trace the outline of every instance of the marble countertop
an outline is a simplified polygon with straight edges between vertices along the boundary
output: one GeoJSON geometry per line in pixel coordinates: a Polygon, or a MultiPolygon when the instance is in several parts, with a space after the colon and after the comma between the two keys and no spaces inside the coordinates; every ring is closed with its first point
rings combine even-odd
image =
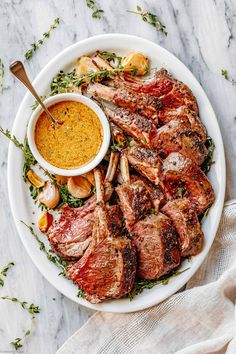
{"type": "MultiPolygon", "coordinates": [[[[114,32],[134,34],[151,40],[161,45],[177,56],[195,75],[208,95],[218,118],[224,141],[227,163],[227,182],[226,199],[236,197],[236,150],[235,146],[236,130],[236,86],[225,80],[221,75],[221,69],[226,68],[231,75],[236,77],[235,59],[236,55],[236,28],[235,24],[236,12],[236,2],[232,0],[167,0],[163,1],[123,0],[95,0],[104,11],[104,17],[100,20],[92,18],[85,0],[43,0],[39,1],[23,0],[2,0],[0,7],[0,56],[5,65],[4,91],[0,96],[0,126],[11,129],[19,105],[25,93],[24,87],[15,80],[7,69],[10,62],[15,59],[21,59],[32,43],[46,31],[57,16],[62,22],[33,58],[25,64],[31,78],[35,77],[40,70],[57,54],[63,49],[80,40],[97,34],[114,32]],[[167,27],[168,33],[167,38],[142,21],[140,17],[126,12],[127,9],[135,9],[136,5],[158,14],[167,27]]],[[[9,205],[7,186],[7,162],[8,142],[0,135],[0,218],[1,222],[0,231],[1,246],[0,251],[0,269],[9,261],[14,261],[15,265],[6,279],[4,288],[0,289],[1,295],[15,296],[40,306],[42,310],[38,316],[33,333],[25,342],[21,352],[39,354],[52,354],[62,345],[64,341],[78,329],[94,312],[72,302],[59,293],[43,278],[26,253],[15,228],[9,205]]],[[[13,352],[9,342],[21,335],[28,325],[28,315],[14,304],[0,301],[0,353],[13,352]]]]}

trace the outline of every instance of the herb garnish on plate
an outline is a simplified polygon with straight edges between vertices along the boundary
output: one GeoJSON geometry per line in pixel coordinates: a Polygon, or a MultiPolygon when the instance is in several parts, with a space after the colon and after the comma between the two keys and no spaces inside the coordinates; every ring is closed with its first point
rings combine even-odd
{"type": "Polygon", "coordinates": [[[158,284],[167,285],[171,279],[183,273],[189,269],[190,268],[187,268],[182,271],[173,271],[169,274],[167,276],[163,276],[158,279],[151,280],[143,279],[139,279],[137,278],[134,283],[133,289],[131,291],[127,296],[131,301],[134,297],[134,296],[139,294],[143,292],[144,289],[150,289],[154,287],[154,286],[158,284]]]}
{"type": "Polygon", "coordinates": [[[213,157],[215,146],[213,139],[209,136],[208,136],[205,144],[207,148],[208,152],[206,158],[203,163],[202,162],[201,168],[206,175],[210,170],[211,166],[216,162],[213,159],[213,157]]]}

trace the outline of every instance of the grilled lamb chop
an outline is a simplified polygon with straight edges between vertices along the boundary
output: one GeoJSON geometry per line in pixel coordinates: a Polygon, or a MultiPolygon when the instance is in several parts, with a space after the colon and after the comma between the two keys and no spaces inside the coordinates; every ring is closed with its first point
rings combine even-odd
{"type": "Polygon", "coordinates": [[[189,123],[189,128],[196,132],[199,136],[201,138],[202,142],[205,142],[207,137],[207,132],[205,127],[196,113],[197,112],[192,111],[187,107],[181,107],[181,109],[174,110],[170,112],[169,113],[164,123],[165,124],[169,123],[171,120],[175,120],[184,121],[189,123]]]}
{"type": "Polygon", "coordinates": [[[208,179],[202,170],[193,161],[179,153],[172,153],[163,161],[162,170],[162,181],[164,185],[167,196],[171,200],[179,198],[180,196],[188,198],[190,202],[192,207],[196,210],[198,214],[202,214],[208,208],[213,204],[215,198],[213,189],[208,179]]]}
{"type": "Polygon", "coordinates": [[[137,274],[140,278],[147,279],[156,279],[176,268],[180,263],[180,254],[177,233],[169,218],[161,213],[155,214],[150,214],[150,203],[148,200],[148,195],[149,193],[144,184],[140,181],[130,182],[130,179],[128,167],[128,161],[126,157],[122,155],[121,160],[121,171],[124,182],[121,186],[117,187],[116,190],[120,199],[121,206],[125,219],[126,226],[132,236],[138,252],[138,267],[137,274]]]}
{"type": "Polygon", "coordinates": [[[158,99],[149,95],[142,93],[138,93],[128,90],[124,88],[120,88],[114,89],[98,83],[90,83],[87,90],[87,93],[95,97],[98,97],[104,100],[112,102],[116,104],[121,107],[129,109],[132,113],[136,111],[145,116],[156,124],[158,124],[158,112],[160,108],[160,103],[158,99]]]}
{"type": "MultiPolygon", "coordinates": [[[[87,200],[83,206],[78,208],[71,208],[67,205],[61,208],[58,221],[54,222],[47,232],[47,236],[53,250],[61,257],[68,260],[75,260],[81,257],[90,244],[92,237],[92,230],[94,218],[94,211],[96,207],[96,195],[87,200]]],[[[118,153],[112,152],[105,180],[105,196],[106,200],[109,200],[112,194],[113,190],[111,183],[115,175],[119,157],[118,153]]]]}
{"type": "MultiPolygon", "coordinates": [[[[143,93],[151,95],[161,100],[162,106],[161,110],[159,112],[158,116],[161,122],[165,124],[170,120],[169,116],[176,113],[176,111],[180,112],[186,108],[188,108],[192,111],[198,114],[198,108],[196,100],[192,92],[187,85],[182,82],[177,80],[164,69],[162,69],[156,72],[154,79],[146,81],[137,80],[137,79],[129,75],[125,76],[126,81],[123,81],[123,86],[139,93],[143,93]]],[[[121,84],[119,79],[118,86],[122,85],[121,84]]]]}
{"type": "Polygon", "coordinates": [[[104,300],[120,298],[126,295],[132,288],[136,272],[136,250],[132,241],[123,235],[123,231],[119,223],[115,223],[116,230],[112,231],[109,225],[113,223],[110,218],[111,217],[105,204],[104,197],[104,190],[102,184],[100,170],[95,170],[95,175],[97,198],[97,206],[94,213],[94,222],[92,238],[92,242],[89,248],[81,259],[68,269],[67,275],[85,294],[87,300],[93,303],[97,303],[104,300]]]}
{"type": "Polygon", "coordinates": [[[109,119],[110,120],[123,130],[129,135],[135,139],[142,145],[148,148],[153,148],[153,140],[157,134],[157,129],[155,125],[150,121],[147,118],[143,117],[137,113],[133,113],[126,109],[122,108],[118,108],[114,110],[107,108],[106,107],[105,112],[109,119]]]}
{"type": "Polygon", "coordinates": [[[185,257],[197,255],[201,250],[203,245],[203,238],[204,236],[196,213],[194,209],[193,210],[190,203],[187,198],[181,198],[169,202],[162,208],[162,212],[168,216],[172,221],[179,235],[179,239],[181,248],[181,256],[185,257]]]}
{"type": "Polygon", "coordinates": [[[119,108],[112,110],[106,107],[105,111],[110,120],[121,128],[129,135],[133,137],[138,143],[147,148],[157,150],[160,156],[163,158],[167,157],[170,152],[180,152],[184,155],[190,158],[199,165],[201,165],[207,155],[207,151],[204,141],[197,131],[194,131],[191,126],[189,119],[183,116],[183,117],[177,120],[174,119],[165,125],[158,129],[155,126],[152,122],[136,113],[131,113],[128,109],[119,108]]]}
{"type": "Polygon", "coordinates": [[[157,153],[144,147],[135,146],[131,146],[123,150],[123,152],[132,166],[145,177],[153,183],[158,186],[160,184],[161,162],[161,161],[157,153]]]}
{"type": "MultiPolygon", "coordinates": [[[[136,180],[141,180],[145,185],[146,188],[149,193],[153,209],[158,212],[160,208],[161,207],[165,205],[166,201],[166,199],[163,191],[160,185],[157,186],[152,184],[151,182],[141,175],[138,175],[132,174],[130,178],[131,182],[138,181],[136,180]]],[[[123,182],[123,177],[122,179],[122,184],[123,182]]]]}
{"type": "Polygon", "coordinates": [[[180,120],[171,120],[170,122],[158,129],[157,134],[153,143],[159,154],[162,158],[166,158],[171,152],[179,152],[183,155],[188,157],[198,165],[201,165],[205,159],[207,155],[207,149],[201,137],[196,131],[192,130],[189,120],[184,119],[180,120]]]}

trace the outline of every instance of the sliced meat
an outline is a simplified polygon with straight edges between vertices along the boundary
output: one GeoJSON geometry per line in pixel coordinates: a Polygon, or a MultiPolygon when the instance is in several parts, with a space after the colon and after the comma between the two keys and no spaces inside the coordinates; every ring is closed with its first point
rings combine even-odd
{"type": "Polygon", "coordinates": [[[167,123],[171,119],[168,117],[178,110],[178,113],[187,108],[198,114],[198,108],[196,100],[192,92],[187,85],[180,81],[176,79],[171,75],[164,68],[156,72],[154,79],[146,81],[141,81],[128,75],[125,76],[125,80],[122,85],[139,93],[143,93],[151,95],[160,99],[162,106],[159,112],[158,116],[160,120],[163,124],[167,123]]]}
{"type": "Polygon", "coordinates": [[[148,179],[153,183],[158,186],[160,184],[161,162],[161,161],[158,155],[155,151],[148,149],[144,147],[134,146],[124,149],[123,151],[129,162],[138,172],[148,179]]]}
{"type": "Polygon", "coordinates": [[[153,214],[148,216],[134,225],[132,236],[138,251],[138,277],[145,279],[156,279],[168,273],[179,266],[180,262],[180,256],[177,232],[169,218],[161,213],[156,214],[158,215],[153,214]]]}
{"type": "Polygon", "coordinates": [[[160,207],[164,206],[166,202],[166,198],[164,193],[160,185],[157,186],[152,184],[151,182],[144,177],[140,175],[136,175],[132,174],[130,178],[131,182],[138,181],[136,180],[140,180],[144,183],[146,188],[149,193],[150,197],[150,199],[153,209],[158,212],[160,208],[160,207]]]}
{"type": "Polygon", "coordinates": [[[201,165],[205,159],[207,155],[207,149],[201,137],[196,131],[192,130],[189,120],[183,119],[181,120],[172,120],[167,124],[158,129],[157,134],[153,143],[159,154],[162,158],[166,158],[171,152],[179,152],[194,161],[197,165],[201,165]]]}
{"type": "Polygon", "coordinates": [[[116,188],[116,190],[120,199],[120,204],[123,212],[127,227],[137,248],[138,254],[138,267],[137,274],[140,278],[149,279],[156,279],[176,268],[180,263],[180,254],[177,233],[169,218],[161,213],[155,214],[150,209],[150,204],[147,204],[146,211],[144,207],[137,212],[137,206],[133,204],[134,196],[135,192],[137,195],[134,200],[143,200],[143,196],[145,195],[143,206],[146,205],[149,192],[142,187],[142,190],[134,189],[133,186],[137,181],[131,182],[129,172],[128,161],[126,157],[122,155],[121,160],[121,172],[124,182],[122,186],[116,188]],[[131,193],[132,198],[128,197],[131,193]],[[140,190],[141,195],[138,194],[140,190]]]}
{"type": "Polygon", "coordinates": [[[204,236],[196,213],[194,209],[192,209],[190,201],[186,198],[181,198],[169,202],[162,208],[162,212],[168,216],[172,221],[179,235],[179,239],[181,248],[181,256],[185,257],[197,255],[202,249],[204,236]]]}
{"type": "Polygon", "coordinates": [[[111,224],[110,215],[104,202],[104,192],[101,183],[101,174],[99,170],[96,170],[95,174],[97,197],[98,204],[94,214],[94,223],[92,241],[89,248],[81,259],[68,269],[67,273],[67,277],[71,279],[85,294],[86,299],[94,304],[109,299],[114,299],[123,297],[132,289],[136,272],[136,249],[132,241],[126,237],[122,235],[122,228],[117,234],[117,224],[115,234],[110,230],[109,225],[111,224]]]}
{"type": "Polygon", "coordinates": [[[84,208],[80,212],[80,208],[73,209],[67,206],[63,207],[60,212],[60,216],[57,222],[54,222],[47,232],[47,236],[51,246],[54,252],[64,259],[72,260],[77,259],[82,256],[85,251],[89,245],[91,240],[92,227],[93,223],[93,211],[96,205],[96,200],[93,198],[94,203],[91,203],[92,209],[88,208],[84,208]]]}
{"type": "MultiPolygon", "coordinates": [[[[90,244],[92,237],[92,231],[94,219],[94,212],[97,203],[96,196],[92,196],[82,207],[76,208],[70,208],[67,204],[60,209],[60,214],[59,219],[52,224],[47,233],[47,237],[54,252],[64,259],[69,260],[75,260],[81,257],[90,244]]],[[[114,177],[119,157],[117,153],[112,152],[106,176],[105,200],[108,201],[112,195],[113,189],[111,183],[114,177]]]]}
{"type": "Polygon", "coordinates": [[[188,121],[192,130],[198,133],[199,136],[203,142],[206,142],[207,136],[207,132],[205,127],[203,124],[195,111],[193,111],[186,107],[181,107],[180,109],[174,110],[170,112],[169,113],[164,123],[165,124],[169,123],[172,120],[188,121]]]}
{"type": "Polygon", "coordinates": [[[143,218],[151,212],[152,208],[152,204],[150,199],[150,195],[143,181],[138,179],[132,183],[127,182],[116,188],[116,191],[119,197],[122,207],[123,212],[125,216],[125,222],[127,230],[130,232],[136,222],[143,218]]]}
{"type": "Polygon", "coordinates": [[[179,153],[172,153],[163,161],[162,170],[162,181],[164,185],[167,196],[171,200],[179,198],[180,196],[188,198],[190,202],[192,207],[196,210],[198,214],[202,214],[208,208],[213,204],[215,198],[213,189],[208,179],[201,169],[193,161],[179,153]]]}
{"type": "Polygon", "coordinates": [[[123,130],[129,135],[138,141],[142,145],[148,148],[152,148],[153,144],[152,143],[153,138],[157,136],[157,129],[155,125],[150,121],[146,118],[136,113],[132,113],[128,110],[123,108],[119,108],[112,110],[106,107],[105,112],[109,119],[123,130]]]}
{"type": "Polygon", "coordinates": [[[160,102],[157,98],[147,95],[143,93],[139,93],[128,90],[124,88],[111,88],[98,83],[94,84],[95,83],[88,85],[87,93],[95,97],[98,97],[104,100],[112,102],[121,107],[128,109],[132,112],[137,112],[151,120],[156,124],[158,124],[158,112],[160,108],[160,102]]]}

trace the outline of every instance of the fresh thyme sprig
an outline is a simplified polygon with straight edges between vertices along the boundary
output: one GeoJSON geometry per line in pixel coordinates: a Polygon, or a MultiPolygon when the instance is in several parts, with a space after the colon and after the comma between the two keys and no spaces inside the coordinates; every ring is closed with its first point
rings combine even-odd
{"type": "Polygon", "coordinates": [[[182,271],[174,271],[169,274],[169,275],[161,277],[158,279],[154,280],[136,279],[134,283],[134,285],[131,291],[127,296],[131,301],[134,297],[134,296],[139,294],[143,292],[144,289],[150,289],[154,287],[154,286],[158,284],[167,285],[171,279],[183,273],[189,269],[190,268],[187,268],[182,271]]]}
{"type": "Polygon", "coordinates": [[[157,15],[151,13],[144,10],[144,12],[140,6],[137,6],[136,9],[138,11],[135,11],[127,10],[127,12],[135,14],[140,15],[143,21],[148,23],[152,26],[156,28],[157,30],[161,32],[166,36],[167,36],[168,32],[167,33],[166,26],[158,19],[157,15]]]}
{"type": "Polygon", "coordinates": [[[11,141],[12,141],[17,148],[21,149],[24,155],[23,175],[24,180],[27,181],[27,173],[31,167],[31,166],[36,164],[37,162],[32,153],[29,147],[27,138],[25,138],[24,144],[19,142],[17,138],[14,135],[12,136],[10,131],[7,129],[8,130],[4,130],[0,125],[0,133],[1,133],[5,136],[11,141]]]}
{"type": "Polygon", "coordinates": [[[17,338],[12,342],[11,343],[14,347],[17,350],[23,346],[22,341],[31,334],[35,320],[35,314],[36,314],[40,313],[40,309],[39,306],[35,306],[34,304],[29,304],[25,301],[21,301],[18,299],[14,297],[4,296],[0,296],[0,299],[5,300],[6,300],[18,303],[19,305],[31,315],[31,323],[29,329],[26,331],[25,332],[21,338],[17,338]]]}
{"type": "Polygon", "coordinates": [[[236,80],[230,77],[227,70],[225,69],[221,69],[221,74],[225,79],[233,84],[233,85],[236,84],[236,80]]]}
{"type": "Polygon", "coordinates": [[[205,144],[207,148],[208,152],[206,158],[203,163],[202,162],[201,168],[206,175],[209,171],[210,171],[211,167],[215,162],[213,159],[214,152],[215,146],[213,139],[209,136],[208,136],[205,144]]]}
{"type": "Polygon", "coordinates": [[[59,274],[60,275],[65,275],[66,273],[66,269],[69,263],[62,260],[58,257],[57,256],[52,254],[52,250],[47,250],[45,244],[40,240],[38,236],[34,231],[33,227],[29,225],[28,225],[23,221],[21,221],[29,230],[39,244],[40,246],[40,250],[43,251],[49,260],[56,265],[62,270],[59,274]]]}
{"type": "MultiPolygon", "coordinates": [[[[124,68],[122,67],[118,67],[110,70],[106,69],[107,68],[94,72],[90,72],[80,77],[76,76],[75,70],[72,71],[68,73],[61,71],[59,73],[53,80],[51,84],[51,90],[50,95],[55,95],[55,94],[67,92],[75,87],[79,87],[84,84],[88,84],[90,82],[94,82],[101,81],[101,80],[113,77],[120,73],[124,72],[124,68]]],[[[131,75],[135,75],[137,71],[137,67],[133,67],[128,70],[131,74],[131,75]]]]}
{"type": "Polygon", "coordinates": [[[61,204],[67,204],[72,208],[76,208],[81,206],[84,204],[83,200],[78,198],[74,197],[69,193],[67,185],[62,185],[58,183],[57,182],[57,186],[58,186],[61,198],[61,204]]]}
{"type": "MultiPolygon", "coordinates": [[[[12,262],[10,262],[1,270],[0,275],[1,275],[5,277],[6,277],[9,270],[13,265],[14,267],[14,263],[12,262]]],[[[4,279],[3,281],[2,277],[0,277],[0,286],[3,287],[4,285],[4,279]]]]}
{"type": "Polygon", "coordinates": [[[86,0],[86,3],[87,7],[91,9],[92,11],[92,17],[97,19],[101,19],[101,16],[104,11],[103,10],[98,8],[97,5],[96,5],[94,0],[86,0]]]}
{"type": "MultiPolygon", "coordinates": [[[[34,101],[36,102],[31,106],[32,110],[35,110],[39,105],[38,101],[34,101]]],[[[44,96],[40,96],[41,100],[43,101],[47,98],[44,94],[44,96]]]]}
{"type": "Polygon", "coordinates": [[[48,31],[44,33],[43,34],[42,38],[40,39],[35,43],[31,44],[31,48],[24,54],[26,55],[24,55],[27,60],[31,59],[33,55],[39,48],[44,42],[44,40],[50,37],[51,31],[55,29],[58,25],[60,21],[59,17],[54,20],[54,22],[50,27],[49,31],[48,31]]]}
{"type": "Polygon", "coordinates": [[[1,58],[0,59],[0,93],[2,93],[3,89],[4,75],[5,71],[4,70],[4,64],[1,58]]]}
{"type": "Polygon", "coordinates": [[[85,298],[85,294],[83,290],[79,289],[77,295],[78,298],[85,298]]]}

